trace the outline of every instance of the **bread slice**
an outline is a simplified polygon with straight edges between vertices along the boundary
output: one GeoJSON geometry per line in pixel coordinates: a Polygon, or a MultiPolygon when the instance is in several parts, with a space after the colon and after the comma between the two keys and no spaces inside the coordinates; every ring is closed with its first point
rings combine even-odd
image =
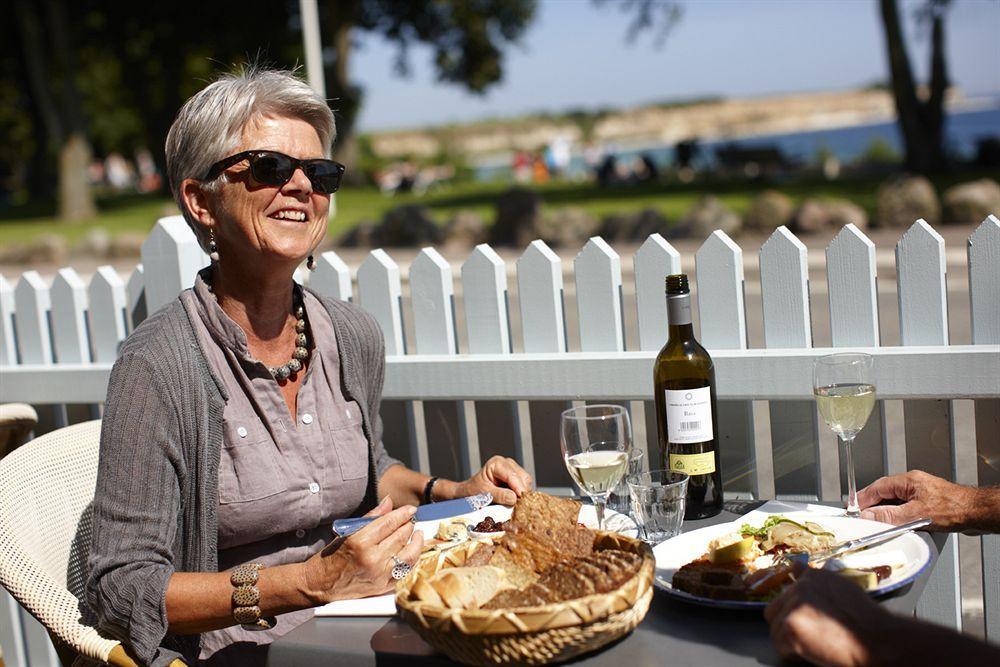
{"type": "Polygon", "coordinates": [[[481,608],[488,609],[502,609],[543,605],[555,601],[556,597],[546,586],[535,583],[523,589],[514,589],[501,592],[481,608]]]}
{"type": "Polygon", "coordinates": [[[429,578],[424,575],[418,575],[410,594],[411,599],[425,602],[437,606],[444,607],[445,605],[440,596],[435,589],[429,582],[429,578]]]}
{"type": "Polygon", "coordinates": [[[455,609],[476,609],[495,597],[497,593],[515,587],[508,580],[503,570],[496,567],[482,566],[480,567],[465,567],[449,568],[442,570],[432,577],[429,582],[447,607],[455,609]]]}

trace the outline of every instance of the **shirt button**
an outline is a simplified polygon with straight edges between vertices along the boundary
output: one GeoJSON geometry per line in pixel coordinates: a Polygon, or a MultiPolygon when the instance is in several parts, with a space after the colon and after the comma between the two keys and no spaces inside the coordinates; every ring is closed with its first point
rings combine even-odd
{"type": "Polygon", "coordinates": [[[313,420],[313,416],[309,413],[305,413],[302,417],[301,419],[303,423],[307,425],[311,424],[313,420]]]}
{"type": "Polygon", "coordinates": [[[244,438],[246,437],[248,432],[246,428],[241,426],[237,430],[239,437],[244,438]]]}
{"type": "Polygon", "coordinates": [[[315,482],[311,482],[308,487],[309,491],[314,494],[319,492],[318,491],[320,490],[320,486],[319,484],[315,482]]]}
{"type": "Polygon", "coordinates": [[[304,537],[306,533],[306,531],[302,529],[297,529],[295,532],[295,536],[300,539],[304,537]]]}

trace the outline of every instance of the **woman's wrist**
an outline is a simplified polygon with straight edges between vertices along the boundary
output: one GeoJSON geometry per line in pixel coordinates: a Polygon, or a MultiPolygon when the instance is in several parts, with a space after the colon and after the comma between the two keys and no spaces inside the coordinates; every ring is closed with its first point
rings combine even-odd
{"type": "Polygon", "coordinates": [[[322,606],[336,599],[334,594],[335,586],[335,577],[331,577],[327,559],[317,554],[298,565],[300,571],[297,579],[299,592],[308,607],[322,606]]]}

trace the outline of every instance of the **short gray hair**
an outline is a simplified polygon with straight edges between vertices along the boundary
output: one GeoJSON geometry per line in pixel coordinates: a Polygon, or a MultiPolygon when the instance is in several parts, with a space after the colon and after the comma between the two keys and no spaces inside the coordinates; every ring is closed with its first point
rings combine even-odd
{"type": "Polygon", "coordinates": [[[266,115],[284,116],[304,120],[315,129],[323,146],[325,156],[329,156],[336,131],[332,112],[324,99],[291,71],[267,69],[249,65],[238,68],[235,72],[224,74],[185,102],[168,132],[165,149],[168,178],[173,196],[186,220],[200,240],[202,235],[198,224],[182,201],[180,185],[187,178],[202,179],[213,164],[232,154],[239,145],[244,129],[251,121],[266,115]]]}

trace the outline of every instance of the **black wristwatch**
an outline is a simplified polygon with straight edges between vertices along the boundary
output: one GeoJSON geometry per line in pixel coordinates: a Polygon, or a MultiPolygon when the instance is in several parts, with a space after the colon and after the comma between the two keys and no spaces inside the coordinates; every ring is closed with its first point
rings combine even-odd
{"type": "Polygon", "coordinates": [[[434,485],[439,478],[437,477],[431,477],[426,484],[424,488],[423,495],[423,504],[430,504],[432,501],[432,490],[434,485]]]}

